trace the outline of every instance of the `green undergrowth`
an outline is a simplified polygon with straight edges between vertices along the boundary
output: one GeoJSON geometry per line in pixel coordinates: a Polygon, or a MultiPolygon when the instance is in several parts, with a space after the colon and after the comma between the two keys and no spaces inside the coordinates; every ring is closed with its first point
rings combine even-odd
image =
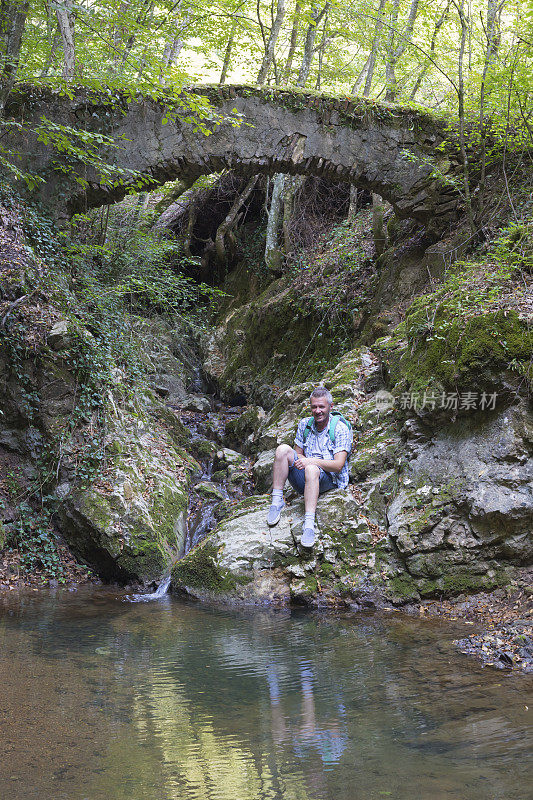
{"type": "MultiPolygon", "coordinates": [[[[0,299],[0,317],[7,316],[0,332],[0,426],[14,442],[36,440],[30,455],[25,444],[15,446],[22,459],[31,459],[32,476],[20,488],[17,515],[2,534],[0,544],[19,551],[21,569],[58,579],[62,577],[61,551],[56,545],[54,521],[61,518],[61,502],[53,496],[58,482],[83,490],[109,474],[121,455],[107,445],[113,420],[129,419],[133,430],[146,423],[150,409],[157,400],[149,388],[151,364],[141,322],[162,320],[167,329],[183,331],[184,339],[192,329],[206,327],[210,302],[217,292],[200,286],[169,268],[175,257],[175,247],[144,230],[135,205],[76,219],[69,234],[59,232],[40,207],[23,201],[4,187],[0,199],[5,215],[18,224],[21,236],[13,241],[12,262],[0,262],[3,295],[0,299]]],[[[169,522],[178,514],[165,497],[154,497],[154,511],[169,522]]],[[[172,536],[163,526],[161,536],[172,536]]],[[[191,458],[184,451],[182,463],[191,458]]]]}
{"type": "Polygon", "coordinates": [[[18,570],[24,575],[33,575],[45,583],[50,580],[56,580],[60,583],[66,583],[69,577],[69,571],[63,557],[53,519],[55,504],[54,498],[46,496],[34,497],[31,502],[27,499],[25,489],[27,484],[20,466],[4,464],[0,477],[0,516],[4,513],[4,509],[15,509],[15,515],[12,510],[8,511],[10,521],[6,524],[0,523],[0,551],[14,551],[18,556],[16,561],[18,570]]]}
{"type": "Polygon", "coordinates": [[[438,386],[466,388],[469,380],[475,390],[493,385],[503,370],[515,372],[518,385],[530,389],[533,381],[532,363],[533,333],[527,312],[527,295],[533,269],[533,221],[506,228],[485,255],[466,261],[458,261],[449,269],[442,282],[432,292],[416,298],[407,311],[404,323],[396,329],[392,339],[378,342],[377,346],[388,363],[393,382],[416,391],[438,386]]]}
{"type": "MultiPolygon", "coordinates": [[[[269,404],[268,393],[262,394],[264,387],[274,387],[275,393],[303,380],[317,380],[346,353],[352,349],[357,330],[361,326],[371,294],[375,278],[371,255],[370,210],[362,209],[352,223],[339,223],[321,236],[316,244],[291,256],[284,275],[268,285],[245,304],[229,312],[225,305],[226,320],[222,320],[223,346],[227,354],[227,362],[220,380],[222,390],[231,394],[231,389],[237,387],[247,396],[259,402],[269,404]]],[[[238,277],[230,275],[224,286],[227,293],[242,297],[256,269],[260,282],[263,251],[257,250],[257,267],[250,263],[238,270],[238,277]]]]}
{"type": "Polygon", "coordinates": [[[18,551],[20,558],[19,564],[22,571],[31,574],[39,573],[44,581],[51,579],[57,579],[59,583],[66,582],[67,578],[65,569],[58,546],[55,529],[51,520],[49,511],[43,509],[34,511],[28,503],[24,502],[18,506],[17,519],[11,524],[9,532],[6,536],[4,544],[7,548],[13,548],[18,551]]]}
{"type": "Polygon", "coordinates": [[[115,403],[131,401],[147,386],[148,367],[142,336],[136,333],[136,320],[157,315],[188,335],[193,328],[205,327],[209,314],[209,301],[219,293],[169,269],[177,246],[144,229],[135,205],[78,217],[74,221],[70,235],[58,231],[40,207],[23,201],[4,186],[0,194],[0,202],[21,225],[23,240],[19,247],[20,265],[16,271],[2,273],[3,288],[8,286],[13,297],[21,299],[7,316],[0,342],[9,373],[16,382],[20,398],[20,410],[30,424],[39,424],[42,402],[39,373],[66,385],[73,396],[69,413],[61,417],[54,430],[50,428],[40,459],[54,469],[53,460],[64,447],[66,441],[88,425],[91,433],[85,437],[84,458],[77,459],[79,479],[90,481],[101,468],[103,456],[102,431],[111,393],[115,403]],[[58,345],[50,345],[49,333],[57,323],[64,325],[65,331],[58,345]]]}

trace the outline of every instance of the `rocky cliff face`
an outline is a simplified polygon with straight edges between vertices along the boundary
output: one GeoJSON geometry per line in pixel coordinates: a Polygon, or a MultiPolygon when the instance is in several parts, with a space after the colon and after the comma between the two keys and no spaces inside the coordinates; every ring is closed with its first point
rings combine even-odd
{"type": "MultiPolygon", "coordinates": [[[[307,603],[342,602],[365,605],[416,600],[420,598],[494,588],[509,581],[515,566],[531,563],[533,506],[532,414],[527,401],[519,396],[501,408],[490,411],[474,410],[433,430],[424,421],[400,408],[399,398],[382,390],[388,366],[366,347],[352,351],[323,377],[323,384],[332,391],[336,408],[353,421],[357,434],[350,465],[350,489],[332,492],[320,498],[317,511],[319,542],[311,557],[301,554],[298,544],[303,516],[303,503],[293,495],[277,528],[269,529],[265,522],[269,499],[264,496],[246,501],[195,550],[173,568],[173,587],[196,596],[222,596],[261,603],[267,597],[281,601],[293,600],[307,603]]],[[[252,436],[257,455],[254,470],[258,489],[268,490],[275,445],[293,441],[297,421],[306,414],[311,384],[303,384],[286,391],[252,436]]]]}
{"type": "MultiPolygon", "coordinates": [[[[205,342],[205,369],[226,397],[262,403],[245,409],[211,440],[192,438],[169,406],[205,411],[210,401],[198,395],[200,374],[185,336],[161,319],[129,318],[124,321],[143,367],[144,381],[135,385],[125,368],[101,363],[101,343],[83,319],[65,274],[54,292],[36,266],[25,264],[23,241],[14,226],[5,240],[0,311],[0,459],[13,458],[26,482],[54,499],[56,523],[75,553],[105,578],[153,584],[172,567],[172,589],[189,595],[252,602],[342,603],[359,606],[399,603],[496,587],[508,583],[517,567],[531,564],[533,512],[533,420],[529,391],[532,338],[526,289],[517,303],[509,275],[496,279],[466,267],[429,286],[419,299],[408,298],[409,285],[422,292],[429,248],[407,229],[408,245],[395,243],[377,263],[368,248],[368,213],[360,228],[340,225],[317,255],[315,269],[295,271],[272,283],[264,292],[241,307],[233,305],[205,342]],[[302,501],[292,495],[276,529],[265,525],[274,450],[279,443],[292,443],[298,420],[307,414],[309,393],[319,381],[332,391],[336,407],[353,423],[356,434],[348,490],[331,492],[318,501],[319,542],[311,555],[302,553],[298,545],[303,513],[302,501]],[[236,505],[222,503],[216,529],[183,558],[190,479],[201,470],[194,457],[222,461],[229,480],[248,486],[242,459],[234,449],[254,458],[255,495],[236,505]]],[[[0,533],[2,545],[13,521],[4,513],[0,533]]],[[[215,491],[207,479],[202,492],[215,491]]]]}
{"type": "Polygon", "coordinates": [[[531,279],[526,275],[513,285],[512,251],[487,263],[466,263],[444,271],[443,253],[458,253],[466,238],[458,230],[441,243],[429,245],[406,229],[371,271],[355,268],[350,279],[358,287],[359,303],[352,305],[354,338],[363,343],[345,354],[332,369],[317,371],[322,358],[332,364],[338,321],[331,310],[326,313],[329,324],[320,329],[309,315],[305,335],[297,336],[299,315],[306,298],[341,295],[343,279],[355,251],[361,266],[361,252],[341,239],[335,242],[343,272],[321,268],[330,256],[322,254],[313,272],[283,278],[242,308],[231,309],[207,344],[206,368],[229,394],[233,388],[268,407],[264,420],[251,406],[242,418],[256,423],[242,431],[243,445],[256,454],[254,469],[257,491],[269,492],[275,446],[293,442],[297,421],[308,414],[308,398],[313,386],[322,383],[332,391],[336,409],[352,420],[356,434],[348,492],[333,492],[320,499],[317,512],[320,544],[309,559],[297,550],[302,504],[293,496],[274,534],[265,526],[266,498],[253,499],[222,523],[207,543],[174,568],[173,588],[200,596],[208,587],[210,593],[261,601],[273,569],[277,578],[272,595],[304,602],[397,603],[493,588],[509,582],[516,568],[533,560],[533,421],[531,401],[531,279]],[[287,386],[287,379],[299,364],[308,364],[310,381],[287,386]],[[203,583],[201,568],[188,573],[188,564],[209,564],[211,585],[203,583]],[[272,382],[268,369],[276,370],[283,392],[263,390],[272,382]],[[248,372],[246,354],[255,352],[256,373],[248,372]],[[254,348],[259,319],[263,343],[254,348]],[[330,350],[316,337],[322,332],[330,350]]]}
{"type": "Polygon", "coordinates": [[[130,396],[120,374],[115,375],[115,385],[108,388],[103,402],[98,401],[98,411],[79,405],[80,379],[72,349],[84,331],[70,331],[66,320],[51,322],[49,306],[39,309],[41,338],[21,361],[17,362],[8,344],[0,348],[2,415],[0,419],[0,449],[16,457],[19,474],[26,474],[28,490],[36,483],[53,492],[58,500],[56,518],[65,539],[75,553],[105,578],[146,583],[159,580],[173,561],[183,550],[190,475],[200,468],[183,447],[184,432],[174,416],[154,393],[147,390],[143,396],[130,396]]]}
{"type": "MultiPolygon", "coordinates": [[[[84,324],[79,301],[67,287],[67,276],[59,269],[48,273],[24,243],[22,206],[1,207],[3,221],[0,266],[1,289],[0,314],[0,474],[1,548],[21,521],[18,503],[47,504],[53,509],[53,519],[75,555],[106,579],[150,583],[159,580],[183,551],[189,482],[200,467],[184,447],[189,435],[160,396],[186,404],[193,401],[186,385],[195,383],[189,367],[192,355],[182,338],[177,345],[171,327],[160,319],[124,318],[141,363],[146,367],[146,380],[136,385],[124,371],[103,355],[106,345],[84,324]]],[[[53,239],[48,246],[53,254],[53,239]]]]}

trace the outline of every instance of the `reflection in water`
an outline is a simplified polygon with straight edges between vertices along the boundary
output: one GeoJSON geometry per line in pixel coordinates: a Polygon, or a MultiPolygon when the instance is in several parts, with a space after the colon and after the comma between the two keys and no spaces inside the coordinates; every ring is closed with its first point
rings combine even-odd
{"type": "Polygon", "coordinates": [[[531,679],[486,671],[455,652],[451,643],[458,629],[394,616],[335,618],[284,611],[231,611],[181,604],[167,596],[153,603],[126,604],[121,597],[94,591],[48,598],[9,598],[0,612],[0,733],[4,749],[0,764],[0,796],[14,799],[52,797],[62,800],[338,800],[412,800],[527,800],[529,788],[526,692],[531,679]]]}

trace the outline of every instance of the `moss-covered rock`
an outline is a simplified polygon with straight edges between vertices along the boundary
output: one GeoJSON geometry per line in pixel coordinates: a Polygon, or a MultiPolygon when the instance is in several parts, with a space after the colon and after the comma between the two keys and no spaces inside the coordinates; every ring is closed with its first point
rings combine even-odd
{"type": "Polygon", "coordinates": [[[111,444],[105,475],[85,485],[61,485],[62,502],[58,514],[60,525],[66,539],[76,554],[92,566],[103,578],[127,581],[137,580],[145,584],[159,580],[183,549],[186,531],[187,489],[191,475],[199,470],[199,466],[189,454],[175,446],[172,433],[162,421],[156,424],[157,406],[152,406],[149,418],[153,429],[146,433],[146,419],[123,416],[120,421],[111,419],[108,439],[111,444]]]}
{"type": "Polygon", "coordinates": [[[241,411],[237,417],[228,421],[226,425],[225,436],[225,440],[228,444],[242,452],[250,453],[255,451],[257,444],[257,434],[266,416],[264,409],[259,406],[248,406],[241,411]]]}
{"type": "Polygon", "coordinates": [[[415,389],[424,388],[436,381],[447,387],[464,385],[468,382],[477,387],[494,385],[497,372],[508,367],[512,361],[529,363],[533,347],[533,333],[515,311],[494,311],[465,318],[455,315],[443,308],[438,309],[429,331],[426,310],[414,303],[406,318],[406,330],[411,349],[404,356],[401,365],[410,384],[415,389]]]}
{"type": "Polygon", "coordinates": [[[218,553],[215,545],[208,541],[199,545],[184,558],[173,565],[171,573],[171,589],[176,592],[181,591],[188,591],[195,589],[213,593],[228,593],[235,589],[238,583],[237,578],[230,572],[221,568],[218,562],[218,553]]]}
{"type": "Polygon", "coordinates": [[[216,443],[208,439],[194,439],[189,441],[188,448],[194,455],[194,456],[200,460],[213,459],[216,454],[218,449],[216,443]]]}
{"type": "Polygon", "coordinates": [[[218,383],[223,396],[230,400],[250,400],[270,409],[276,401],[280,390],[287,388],[298,378],[317,379],[328,365],[335,363],[341,353],[350,346],[350,337],[346,335],[353,323],[350,311],[340,311],[339,325],[334,329],[324,327],[324,297],[317,286],[315,292],[304,293],[295,287],[293,276],[285,276],[270,285],[257,297],[243,306],[231,309],[221,321],[213,334],[206,340],[204,368],[209,376],[218,383]]]}
{"type": "Polygon", "coordinates": [[[533,332],[514,310],[477,311],[464,316],[442,304],[430,313],[427,299],[423,298],[411,305],[407,313],[405,324],[397,328],[392,335],[376,342],[375,347],[387,367],[391,384],[397,386],[396,394],[406,390],[422,393],[429,389],[439,393],[444,390],[490,390],[499,389],[507,395],[512,387],[518,384],[517,372],[523,374],[531,383],[530,359],[533,348],[533,332]]]}
{"type": "Polygon", "coordinates": [[[221,489],[215,486],[212,482],[207,481],[203,481],[194,485],[194,490],[195,492],[204,496],[208,498],[213,498],[221,500],[225,500],[225,496],[221,489]]]}

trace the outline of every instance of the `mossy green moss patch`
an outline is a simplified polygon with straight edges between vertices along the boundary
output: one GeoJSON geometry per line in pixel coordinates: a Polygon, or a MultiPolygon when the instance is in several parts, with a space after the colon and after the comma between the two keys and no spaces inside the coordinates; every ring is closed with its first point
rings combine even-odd
{"type": "Polygon", "coordinates": [[[435,580],[419,580],[415,582],[421,597],[427,597],[443,595],[448,596],[452,595],[491,591],[508,584],[510,579],[508,573],[504,570],[499,569],[489,573],[479,574],[459,568],[457,570],[446,574],[435,580]]]}
{"type": "MultiPolygon", "coordinates": [[[[533,348],[533,333],[515,311],[495,311],[474,316],[464,319],[443,308],[439,309],[434,318],[428,323],[427,310],[416,303],[407,315],[406,328],[410,348],[405,352],[401,360],[401,367],[413,390],[423,389],[437,381],[448,387],[489,378],[489,373],[521,362],[525,365],[530,361],[533,348]]],[[[479,386],[477,382],[471,385],[479,386]]]]}
{"type": "Polygon", "coordinates": [[[134,542],[131,542],[128,547],[117,560],[117,566],[127,574],[133,576],[137,576],[145,582],[155,581],[159,580],[167,568],[168,560],[168,554],[156,543],[148,541],[140,543],[138,539],[134,542]]]}
{"type": "Polygon", "coordinates": [[[177,588],[181,586],[195,588],[217,593],[229,592],[235,589],[239,583],[247,582],[218,567],[217,550],[213,544],[207,542],[196,548],[173,566],[171,576],[172,587],[177,588]]]}

